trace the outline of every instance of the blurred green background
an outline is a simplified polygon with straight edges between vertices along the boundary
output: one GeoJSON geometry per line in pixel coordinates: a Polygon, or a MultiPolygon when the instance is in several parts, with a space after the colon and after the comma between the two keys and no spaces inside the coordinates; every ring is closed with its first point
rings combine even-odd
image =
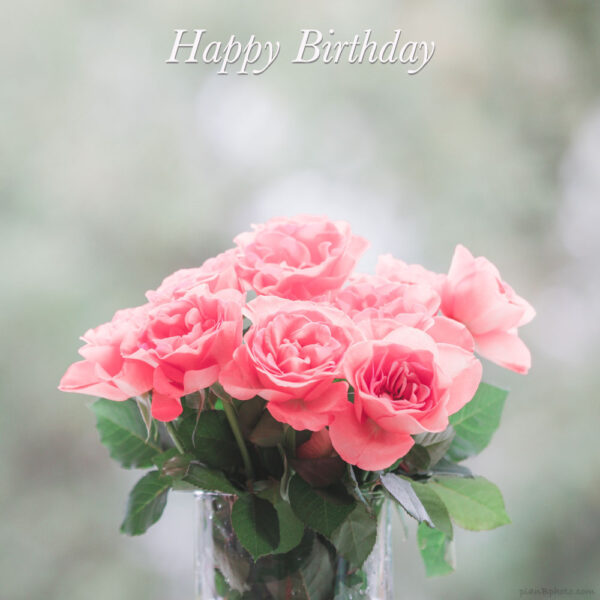
{"type": "Polygon", "coordinates": [[[230,246],[234,234],[274,215],[315,212],[350,221],[355,231],[373,240],[362,267],[372,269],[378,253],[386,252],[445,271],[457,241],[497,263],[504,277],[539,310],[537,319],[522,332],[533,353],[533,370],[524,378],[486,365],[488,380],[513,388],[494,444],[469,465],[501,486],[513,524],[494,532],[457,534],[458,571],[448,578],[426,580],[411,528],[406,543],[396,529],[397,599],[512,599],[527,587],[600,588],[600,489],[598,372],[600,277],[600,7],[598,1],[511,0],[410,3],[394,0],[356,2],[178,1],[174,2],[34,1],[4,5],[0,98],[0,230],[2,359],[0,363],[0,599],[5,600],[180,600],[192,598],[192,498],[173,494],[163,520],[144,537],[131,539],[117,533],[127,493],[137,474],[118,469],[99,443],[87,397],[58,393],[59,377],[77,356],[79,334],[111,317],[115,309],[143,302],[143,293],[176,268],[195,265],[230,246]],[[393,28],[402,28],[409,39],[436,41],[436,56],[420,74],[409,77],[402,66],[290,65],[303,27],[334,28],[344,40],[370,26],[380,41],[391,39],[393,28]],[[211,39],[226,39],[230,34],[282,41],[282,57],[260,77],[217,76],[213,65],[165,65],[177,28],[206,28],[211,39]]]}

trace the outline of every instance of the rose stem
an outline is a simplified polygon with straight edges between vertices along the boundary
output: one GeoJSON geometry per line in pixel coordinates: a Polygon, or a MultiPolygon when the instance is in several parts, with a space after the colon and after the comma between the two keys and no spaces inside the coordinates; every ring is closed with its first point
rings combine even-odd
{"type": "Polygon", "coordinates": [[[166,422],[165,425],[168,432],[177,449],[181,454],[185,454],[185,451],[178,438],[177,433],[175,427],[172,422],[166,422]]]}
{"type": "Polygon", "coordinates": [[[213,388],[213,390],[218,397],[222,400],[223,408],[241,453],[244,464],[247,479],[251,482],[254,478],[254,471],[248,450],[241,432],[232,400],[231,396],[222,389],[220,385],[216,384],[213,388]]]}
{"type": "Polygon", "coordinates": [[[285,444],[292,457],[295,457],[296,451],[296,430],[288,425],[285,432],[284,437],[285,444]]]}

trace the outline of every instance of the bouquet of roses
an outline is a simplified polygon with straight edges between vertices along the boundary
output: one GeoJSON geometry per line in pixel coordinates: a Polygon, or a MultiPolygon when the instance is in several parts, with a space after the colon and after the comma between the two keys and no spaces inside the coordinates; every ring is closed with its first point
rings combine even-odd
{"type": "Polygon", "coordinates": [[[530,304],[514,292],[491,262],[457,245],[448,274],[439,274],[386,255],[379,257],[375,275],[354,273],[355,264],[369,243],[352,233],[348,224],[313,216],[274,219],[234,238],[235,247],[195,268],[180,270],[167,277],[142,306],[118,311],[110,322],[84,333],[83,359],[70,366],[60,384],[60,390],[100,396],[93,406],[102,443],[124,468],[152,468],[132,489],[121,531],[139,535],[160,518],[170,489],[201,489],[228,496],[233,536],[247,559],[243,568],[217,563],[215,576],[223,597],[240,597],[252,588],[256,597],[281,597],[273,592],[274,565],[287,565],[286,578],[303,577],[307,598],[344,597],[334,574],[339,559],[353,579],[343,585],[365,586],[361,571],[377,540],[378,515],[386,498],[418,521],[418,542],[428,575],[450,573],[453,524],[472,530],[492,529],[509,522],[499,490],[487,479],[474,475],[460,462],[486,448],[499,422],[507,391],[482,382],[482,357],[521,374],[530,368],[530,355],[517,330],[536,314],[530,304]],[[310,565],[309,556],[318,557],[318,575],[310,565]]]}

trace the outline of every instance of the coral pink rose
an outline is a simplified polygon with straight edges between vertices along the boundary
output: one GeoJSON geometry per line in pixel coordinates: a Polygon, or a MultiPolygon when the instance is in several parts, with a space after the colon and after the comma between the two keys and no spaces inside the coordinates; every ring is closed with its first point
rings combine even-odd
{"type": "Polygon", "coordinates": [[[387,254],[379,256],[376,268],[376,275],[392,281],[408,284],[418,284],[427,285],[440,294],[446,275],[436,273],[428,270],[418,264],[408,264],[401,260],[395,258],[390,254],[387,254]]]}
{"type": "Polygon", "coordinates": [[[444,430],[448,425],[448,417],[471,400],[481,380],[482,366],[471,352],[452,344],[438,343],[424,331],[408,327],[401,327],[389,333],[383,340],[371,340],[357,343],[349,348],[342,363],[344,376],[354,389],[354,404],[348,403],[345,410],[337,415],[329,428],[332,444],[340,456],[347,462],[366,470],[384,469],[406,454],[414,443],[411,434],[444,430]]]}
{"type": "Polygon", "coordinates": [[[234,290],[227,290],[211,293],[205,284],[191,290],[180,298],[152,306],[148,314],[148,321],[136,340],[129,345],[123,343],[122,350],[125,357],[147,363],[153,369],[152,416],[162,421],[174,420],[182,411],[180,397],[208,387],[217,381],[222,365],[230,361],[234,351],[242,342],[242,316],[243,294],[234,290]]]}
{"type": "Polygon", "coordinates": [[[516,294],[510,286],[502,280],[497,268],[484,257],[475,258],[463,245],[457,245],[442,294],[442,312],[447,316],[465,324],[473,336],[476,349],[482,356],[504,367],[520,373],[527,373],[531,365],[530,351],[518,336],[517,328],[531,321],[535,315],[535,310],[528,302],[516,294]]]}
{"type": "Polygon", "coordinates": [[[121,346],[135,345],[148,317],[149,304],[138,307],[120,310],[116,312],[112,320],[86,332],[81,338],[86,344],[78,351],[85,359],[71,365],[63,376],[59,385],[59,389],[66,392],[74,392],[98,396],[117,401],[122,401],[149,391],[152,386],[152,367],[138,360],[122,357],[121,346]]]}
{"type": "Polygon", "coordinates": [[[254,231],[240,234],[234,240],[242,252],[237,266],[238,274],[248,287],[260,295],[271,295],[292,299],[307,300],[341,287],[350,274],[360,256],[368,246],[368,242],[362,238],[352,234],[349,224],[341,221],[330,221],[324,217],[308,216],[299,216],[292,218],[275,218],[264,224],[253,226],[254,231]]]}
{"type": "Polygon", "coordinates": [[[347,348],[362,337],[350,319],[336,308],[307,301],[290,301],[275,297],[260,296],[248,304],[246,313],[252,323],[244,338],[245,343],[236,350],[232,362],[222,370],[219,380],[225,390],[235,398],[246,400],[258,395],[268,401],[267,408],[276,420],[289,424],[297,430],[307,429],[317,431],[330,423],[334,413],[344,408],[347,401],[347,382],[333,382],[341,374],[340,365],[347,348]]]}
{"type": "Polygon", "coordinates": [[[206,284],[212,293],[225,289],[244,291],[235,270],[238,253],[238,249],[230,249],[212,258],[207,259],[200,267],[194,268],[181,269],[166,277],[157,289],[148,291],[146,295],[149,301],[156,304],[173,299],[180,298],[197,285],[206,284]]]}
{"type": "Polygon", "coordinates": [[[399,283],[389,281],[380,277],[363,275],[352,279],[350,283],[340,290],[329,294],[329,301],[349,316],[356,322],[368,319],[388,318],[410,326],[416,326],[420,323],[429,323],[432,316],[437,313],[440,305],[439,295],[428,285],[399,283]]]}

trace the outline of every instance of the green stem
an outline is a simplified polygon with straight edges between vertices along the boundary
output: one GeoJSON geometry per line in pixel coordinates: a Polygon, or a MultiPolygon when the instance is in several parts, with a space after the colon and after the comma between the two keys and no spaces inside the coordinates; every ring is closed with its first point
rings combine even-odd
{"type": "Polygon", "coordinates": [[[296,430],[288,425],[286,428],[284,435],[284,442],[287,449],[291,456],[295,458],[296,452],[296,430]]]}
{"type": "Polygon", "coordinates": [[[216,390],[214,385],[213,389],[215,393],[222,401],[224,411],[233,433],[243,459],[246,476],[249,481],[253,480],[255,476],[253,467],[248,450],[240,429],[235,410],[231,396],[224,391],[220,386],[216,390]]]}
{"type": "Polygon", "coordinates": [[[289,502],[289,495],[288,490],[291,477],[291,472],[286,451],[283,447],[281,443],[277,445],[284,467],[284,471],[280,483],[280,494],[283,499],[287,502],[289,502]]]}
{"type": "Polygon", "coordinates": [[[172,422],[166,422],[165,425],[167,430],[175,445],[180,454],[185,454],[185,451],[178,438],[177,433],[175,427],[172,422]]]}

